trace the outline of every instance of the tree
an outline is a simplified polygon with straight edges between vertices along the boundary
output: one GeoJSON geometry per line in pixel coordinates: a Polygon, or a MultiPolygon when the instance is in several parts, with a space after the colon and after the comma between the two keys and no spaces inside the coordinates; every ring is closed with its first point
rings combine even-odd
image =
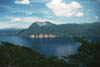
{"type": "Polygon", "coordinates": [[[78,38],[78,41],[81,42],[81,45],[78,49],[78,53],[74,55],[69,56],[70,62],[78,65],[78,66],[89,67],[96,67],[98,64],[100,67],[100,41],[93,41],[89,42],[86,40],[82,38],[78,38]]]}

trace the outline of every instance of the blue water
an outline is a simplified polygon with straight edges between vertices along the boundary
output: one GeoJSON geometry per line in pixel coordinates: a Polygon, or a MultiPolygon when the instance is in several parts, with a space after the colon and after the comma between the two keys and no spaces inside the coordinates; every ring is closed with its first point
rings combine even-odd
{"type": "Polygon", "coordinates": [[[50,55],[56,56],[60,56],[58,57],[65,56],[66,56],[77,53],[77,49],[80,45],[80,43],[79,43],[73,39],[71,38],[55,38],[41,39],[38,38],[36,39],[25,37],[11,36],[0,36],[0,41],[4,41],[13,43],[17,45],[29,47],[33,49],[34,50],[38,51],[42,54],[46,56],[52,56],[50,55]]]}

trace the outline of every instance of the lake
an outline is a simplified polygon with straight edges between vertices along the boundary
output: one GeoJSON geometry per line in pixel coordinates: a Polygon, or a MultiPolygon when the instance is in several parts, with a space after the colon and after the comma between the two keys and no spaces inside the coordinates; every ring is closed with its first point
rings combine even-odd
{"type": "MultiPolygon", "coordinates": [[[[36,38],[32,39],[34,38],[25,37],[11,36],[0,36],[0,41],[10,42],[16,44],[17,45],[29,47],[33,49],[34,50],[38,51],[42,54],[47,57],[50,56],[60,56],[58,57],[65,56],[69,56],[69,55],[77,53],[77,49],[80,45],[80,43],[79,43],[75,40],[72,38],[67,38],[69,37],[65,38],[45,38],[39,39],[41,38],[36,38]]],[[[87,39],[89,39],[88,37],[87,39]]]]}

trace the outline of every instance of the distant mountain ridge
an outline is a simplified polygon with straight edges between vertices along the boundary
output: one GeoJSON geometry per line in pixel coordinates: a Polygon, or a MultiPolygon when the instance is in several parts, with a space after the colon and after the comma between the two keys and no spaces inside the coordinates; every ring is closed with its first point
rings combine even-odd
{"type": "Polygon", "coordinates": [[[18,35],[23,36],[29,36],[35,34],[33,35],[46,34],[52,34],[58,36],[100,36],[99,33],[100,35],[100,30],[99,32],[100,26],[100,22],[91,23],[81,24],[64,24],[58,25],[51,23],[47,21],[48,22],[36,22],[32,24],[29,28],[19,33],[18,35]]]}
{"type": "Polygon", "coordinates": [[[16,28],[3,28],[5,29],[0,29],[0,36],[4,35],[5,36],[6,36],[9,35],[7,36],[12,35],[16,35],[22,30],[24,29],[16,28]]]}

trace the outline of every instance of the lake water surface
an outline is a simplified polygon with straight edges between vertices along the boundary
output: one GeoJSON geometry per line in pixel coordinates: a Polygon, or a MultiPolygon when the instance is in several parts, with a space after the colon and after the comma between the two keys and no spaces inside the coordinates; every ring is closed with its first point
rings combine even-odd
{"type": "Polygon", "coordinates": [[[4,41],[13,43],[17,45],[24,46],[32,48],[37,51],[38,51],[42,54],[46,56],[53,56],[51,55],[55,56],[59,56],[59,57],[63,56],[67,56],[72,54],[77,53],[77,49],[80,45],[80,43],[79,43],[75,40],[72,38],[48,38],[44,39],[46,38],[42,39],[36,38],[35,39],[26,37],[10,36],[0,36],[0,41],[4,41]]]}

